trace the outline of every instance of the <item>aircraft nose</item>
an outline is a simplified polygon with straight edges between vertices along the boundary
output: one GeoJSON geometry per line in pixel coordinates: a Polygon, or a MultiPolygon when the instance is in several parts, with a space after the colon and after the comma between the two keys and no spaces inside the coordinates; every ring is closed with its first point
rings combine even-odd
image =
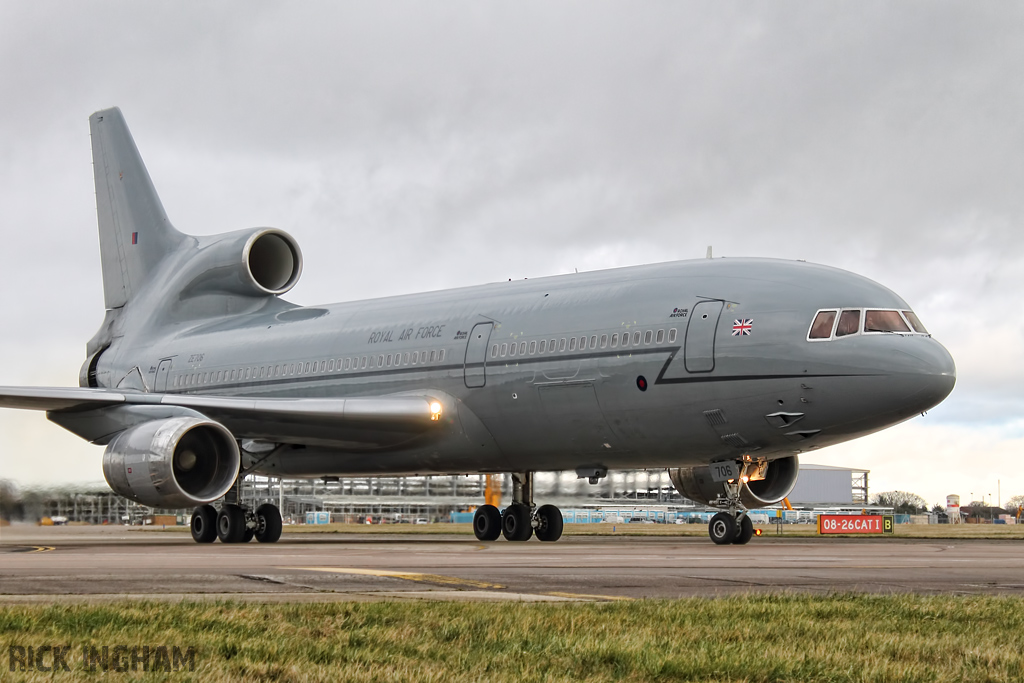
{"type": "Polygon", "coordinates": [[[923,411],[935,406],[947,397],[954,387],[956,379],[956,370],[953,358],[944,346],[932,338],[917,338],[912,346],[901,348],[893,353],[892,360],[902,380],[908,402],[913,403],[917,410],[923,411]]]}

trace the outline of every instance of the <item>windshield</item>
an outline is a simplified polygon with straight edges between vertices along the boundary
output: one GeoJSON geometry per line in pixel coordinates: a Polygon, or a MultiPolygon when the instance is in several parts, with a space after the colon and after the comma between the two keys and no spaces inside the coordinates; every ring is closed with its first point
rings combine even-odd
{"type": "Polygon", "coordinates": [[[866,310],[865,319],[864,332],[910,332],[911,330],[898,311],[892,310],[866,310]]]}
{"type": "Polygon", "coordinates": [[[822,311],[818,312],[813,322],[809,335],[809,339],[828,339],[831,337],[833,325],[836,317],[837,311],[822,311]]]}
{"type": "Polygon", "coordinates": [[[855,334],[860,331],[860,310],[844,310],[841,314],[836,331],[836,337],[845,336],[855,334]]]}
{"type": "Polygon", "coordinates": [[[924,334],[928,334],[927,330],[923,325],[916,314],[912,311],[906,310],[902,312],[916,332],[924,334]]]}

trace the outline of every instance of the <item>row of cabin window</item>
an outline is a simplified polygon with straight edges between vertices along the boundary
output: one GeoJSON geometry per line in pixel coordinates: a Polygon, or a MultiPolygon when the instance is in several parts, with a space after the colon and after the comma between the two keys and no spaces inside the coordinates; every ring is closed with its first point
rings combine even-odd
{"type": "Polygon", "coordinates": [[[175,387],[184,387],[223,382],[266,379],[278,377],[302,375],[327,372],[356,370],[369,368],[394,367],[442,362],[445,357],[445,349],[355,357],[317,361],[303,363],[253,367],[182,375],[175,378],[175,387]]]}
{"type": "MultiPolygon", "coordinates": [[[[575,337],[545,340],[537,340],[497,344],[493,344],[490,351],[490,358],[510,357],[579,350],[613,348],[627,348],[634,346],[665,343],[666,330],[660,329],[656,331],[652,330],[608,334],[575,337]]],[[[677,330],[671,327],[667,334],[668,343],[675,343],[677,336],[677,330]]]]}

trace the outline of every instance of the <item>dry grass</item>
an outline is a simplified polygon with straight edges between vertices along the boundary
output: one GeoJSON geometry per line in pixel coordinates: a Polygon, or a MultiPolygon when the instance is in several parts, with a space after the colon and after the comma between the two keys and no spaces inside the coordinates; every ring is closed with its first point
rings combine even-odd
{"type": "Polygon", "coordinates": [[[367,603],[267,604],[129,602],[99,606],[11,606],[0,612],[0,641],[4,656],[0,676],[6,680],[45,680],[47,673],[8,673],[8,645],[72,644],[71,672],[54,675],[58,680],[85,680],[97,676],[82,670],[81,645],[172,645],[196,647],[195,672],[105,674],[118,680],[287,681],[332,680],[363,681],[691,681],[1024,681],[1024,599],[988,597],[842,596],[757,596],[602,604],[367,603]]]}

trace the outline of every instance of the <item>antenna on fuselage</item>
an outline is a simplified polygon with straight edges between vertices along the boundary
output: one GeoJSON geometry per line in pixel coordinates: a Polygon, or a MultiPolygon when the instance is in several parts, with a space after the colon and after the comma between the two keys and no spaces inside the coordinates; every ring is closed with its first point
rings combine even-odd
{"type": "Polygon", "coordinates": [[[712,247],[710,244],[707,248],[706,254],[706,258],[709,259],[713,258],[712,253],[712,247]]]}

